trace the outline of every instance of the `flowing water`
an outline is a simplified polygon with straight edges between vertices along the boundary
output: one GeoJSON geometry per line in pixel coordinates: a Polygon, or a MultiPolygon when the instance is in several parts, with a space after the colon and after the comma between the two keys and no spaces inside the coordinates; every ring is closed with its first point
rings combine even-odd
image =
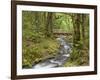
{"type": "Polygon", "coordinates": [[[34,67],[31,68],[50,68],[63,66],[66,61],[67,61],[70,56],[71,51],[71,47],[68,42],[66,42],[63,36],[60,36],[60,37],[56,39],[59,41],[60,47],[59,52],[56,56],[45,60],[38,63],[32,66],[34,67]]]}

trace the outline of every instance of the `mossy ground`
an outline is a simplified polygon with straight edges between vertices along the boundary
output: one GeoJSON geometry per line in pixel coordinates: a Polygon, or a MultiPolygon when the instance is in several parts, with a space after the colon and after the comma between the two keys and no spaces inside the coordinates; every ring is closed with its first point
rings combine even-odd
{"type": "Polygon", "coordinates": [[[43,39],[39,42],[32,42],[24,41],[23,44],[23,67],[28,67],[26,68],[32,67],[33,64],[40,61],[40,60],[44,60],[45,59],[56,55],[59,48],[59,45],[55,38],[46,38],[44,39],[43,39]]]}

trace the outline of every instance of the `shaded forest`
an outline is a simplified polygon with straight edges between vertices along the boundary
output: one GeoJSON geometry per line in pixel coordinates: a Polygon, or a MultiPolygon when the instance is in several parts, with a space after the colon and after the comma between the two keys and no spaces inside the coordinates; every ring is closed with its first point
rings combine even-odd
{"type": "Polygon", "coordinates": [[[67,67],[80,66],[84,66],[89,65],[89,14],[75,13],[69,13],[51,12],[47,12],[23,11],[22,14],[22,67],[25,68],[31,68],[33,64],[37,63],[43,60],[47,59],[56,55],[57,55],[60,45],[57,41],[56,38],[62,35],[64,36],[66,41],[72,46],[72,51],[70,57],[67,62],[62,66],[67,67]]]}

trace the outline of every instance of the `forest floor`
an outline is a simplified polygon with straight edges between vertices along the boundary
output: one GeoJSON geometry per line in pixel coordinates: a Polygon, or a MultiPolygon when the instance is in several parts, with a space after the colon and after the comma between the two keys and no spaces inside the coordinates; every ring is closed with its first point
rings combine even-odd
{"type": "MultiPolygon", "coordinates": [[[[33,65],[41,61],[45,60],[49,58],[51,58],[57,55],[57,54],[59,50],[60,45],[57,41],[56,38],[45,38],[37,42],[29,41],[25,42],[27,41],[24,41],[23,50],[23,58],[24,56],[23,61],[23,68],[31,68],[32,66],[33,65]]],[[[78,49],[80,50],[73,48],[70,57],[63,66],[66,67],[71,67],[80,66],[84,66],[89,65],[89,57],[86,56],[90,56],[88,54],[88,49],[78,49]]],[[[68,37],[66,40],[68,41],[68,37]]],[[[71,43],[71,40],[70,41],[71,43]]]]}
{"type": "Polygon", "coordinates": [[[23,61],[23,67],[32,67],[32,65],[42,60],[44,60],[48,58],[52,57],[56,55],[58,50],[59,50],[59,45],[57,41],[55,40],[57,39],[45,38],[47,39],[43,39],[39,42],[25,42],[23,48],[23,58],[24,56],[23,61]]]}

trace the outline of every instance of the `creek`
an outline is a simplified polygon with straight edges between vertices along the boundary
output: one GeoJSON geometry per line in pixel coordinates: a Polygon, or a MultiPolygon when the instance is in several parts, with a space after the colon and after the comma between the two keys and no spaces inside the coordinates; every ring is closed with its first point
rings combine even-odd
{"type": "Polygon", "coordinates": [[[59,41],[60,47],[58,53],[55,57],[52,57],[42,61],[38,63],[33,65],[32,67],[33,69],[38,68],[49,68],[60,67],[64,65],[67,61],[70,56],[70,54],[72,50],[70,49],[72,49],[70,44],[64,39],[64,36],[59,36],[61,37],[57,38],[58,43],[59,41]]]}

